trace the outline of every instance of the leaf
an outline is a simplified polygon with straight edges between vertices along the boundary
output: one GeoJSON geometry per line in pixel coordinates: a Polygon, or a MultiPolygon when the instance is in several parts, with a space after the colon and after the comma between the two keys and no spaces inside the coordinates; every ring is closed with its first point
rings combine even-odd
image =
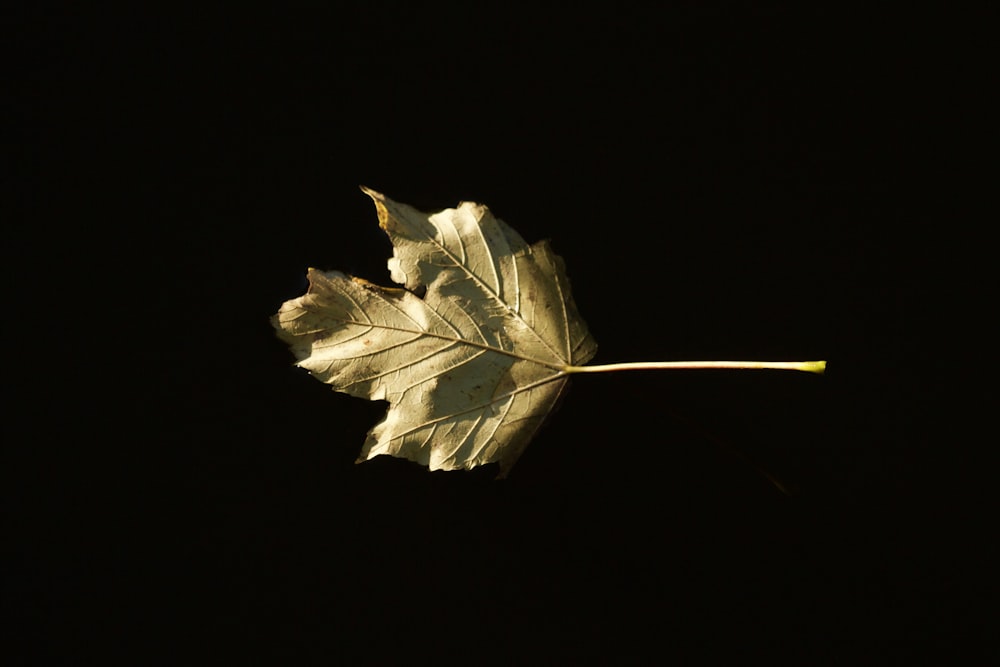
{"type": "Polygon", "coordinates": [[[562,261],[544,241],[529,246],[516,231],[492,215],[485,206],[467,202],[429,216],[363,187],[374,201],[380,222],[395,248],[388,265],[392,279],[404,289],[383,287],[333,271],[308,270],[308,294],[285,303],[272,321],[282,339],[288,342],[300,365],[339,392],[390,403],[386,417],[369,432],[358,462],[385,454],[408,459],[435,469],[454,470],[499,462],[501,477],[508,473],[558,399],[568,379],[567,369],[589,361],[597,347],[575,307],[562,261]]]}

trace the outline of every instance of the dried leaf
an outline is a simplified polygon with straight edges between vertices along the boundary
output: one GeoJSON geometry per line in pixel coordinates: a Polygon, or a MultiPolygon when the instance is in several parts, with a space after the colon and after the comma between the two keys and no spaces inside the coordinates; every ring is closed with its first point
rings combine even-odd
{"type": "Polygon", "coordinates": [[[499,462],[501,477],[510,470],[564,389],[568,367],[580,366],[593,357],[597,346],[575,308],[563,263],[545,241],[529,246],[519,234],[480,205],[468,202],[429,216],[362,187],[374,200],[381,228],[387,232],[395,250],[387,265],[392,279],[404,289],[383,287],[339,273],[310,269],[308,294],[285,303],[272,321],[303,367],[339,392],[390,403],[386,417],[369,432],[358,462],[386,453],[438,469],[453,470],[499,462]]]}

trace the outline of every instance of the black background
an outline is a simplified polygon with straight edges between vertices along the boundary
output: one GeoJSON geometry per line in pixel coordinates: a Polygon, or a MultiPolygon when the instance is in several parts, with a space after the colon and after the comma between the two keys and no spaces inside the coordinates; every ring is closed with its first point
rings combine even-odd
{"type": "MultiPolygon", "coordinates": [[[[995,556],[973,471],[981,465],[937,379],[960,350],[930,344],[952,298],[950,244],[967,232],[950,186],[972,171],[950,154],[979,112],[975,101],[955,102],[977,21],[825,11],[675,11],[610,8],[430,10],[346,7],[225,13],[42,11],[11,40],[19,47],[13,101],[18,188],[7,246],[11,312],[27,314],[13,329],[19,398],[5,447],[10,544],[4,599],[12,650],[32,665],[94,657],[131,664],[361,662],[551,663],[668,661],[820,663],[971,654],[987,629],[978,605],[994,592],[979,570],[995,556]],[[361,183],[426,211],[481,201],[531,241],[549,238],[568,266],[577,304],[600,345],[596,362],[701,359],[829,359],[827,376],[777,372],[638,373],[581,377],[507,480],[494,482],[495,469],[433,474],[399,459],[352,463],[383,407],[334,393],[295,368],[267,321],[283,301],[305,291],[305,267],[335,268],[386,284],[389,248],[361,183]]],[[[960,405],[968,413],[988,406],[982,398],[960,405]]]]}

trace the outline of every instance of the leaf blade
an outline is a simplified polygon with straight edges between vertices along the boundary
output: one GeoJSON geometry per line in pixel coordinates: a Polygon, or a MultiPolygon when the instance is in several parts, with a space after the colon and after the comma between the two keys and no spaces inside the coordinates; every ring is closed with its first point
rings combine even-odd
{"type": "Polygon", "coordinates": [[[507,474],[563,391],[566,381],[565,367],[584,364],[597,349],[573,302],[563,262],[544,241],[530,246],[485,206],[469,203],[428,216],[366,188],[361,188],[374,200],[381,228],[387,232],[395,250],[388,264],[391,278],[405,289],[385,288],[335,272],[310,271],[308,294],[285,303],[272,321],[303,367],[340,392],[391,403],[385,417],[368,433],[358,461],[386,454],[411,460],[435,469],[452,470],[499,462],[502,476],[507,474]],[[426,287],[423,300],[412,293],[426,287]]]}

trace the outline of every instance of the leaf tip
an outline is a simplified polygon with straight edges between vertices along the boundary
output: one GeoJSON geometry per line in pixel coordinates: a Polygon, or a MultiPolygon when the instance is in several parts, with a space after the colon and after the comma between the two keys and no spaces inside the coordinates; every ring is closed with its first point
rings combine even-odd
{"type": "Polygon", "coordinates": [[[360,189],[371,198],[375,204],[379,220],[379,225],[383,230],[387,230],[387,226],[389,215],[386,205],[386,197],[382,194],[371,189],[363,185],[359,185],[360,189]]]}
{"type": "Polygon", "coordinates": [[[359,185],[360,190],[370,197],[374,200],[379,201],[384,201],[385,198],[384,195],[368,187],[363,185],[359,185]]]}

